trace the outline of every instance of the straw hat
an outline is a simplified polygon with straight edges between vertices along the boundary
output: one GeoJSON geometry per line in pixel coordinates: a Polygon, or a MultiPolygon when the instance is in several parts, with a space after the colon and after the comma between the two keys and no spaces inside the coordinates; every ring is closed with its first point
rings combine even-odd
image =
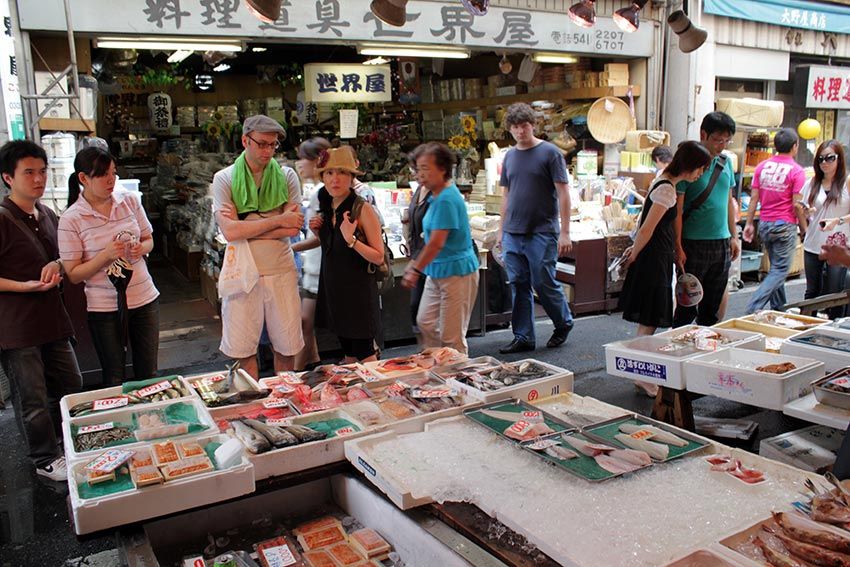
{"type": "Polygon", "coordinates": [[[323,150],[319,155],[317,163],[317,172],[320,174],[327,170],[338,169],[347,171],[355,175],[361,175],[364,173],[359,171],[352,152],[349,148],[334,148],[327,150],[323,150]]]}
{"type": "Polygon", "coordinates": [[[608,144],[621,142],[625,137],[628,131],[634,129],[634,120],[629,107],[623,100],[615,97],[604,97],[595,101],[587,113],[587,120],[588,128],[593,138],[599,142],[608,144]]]}

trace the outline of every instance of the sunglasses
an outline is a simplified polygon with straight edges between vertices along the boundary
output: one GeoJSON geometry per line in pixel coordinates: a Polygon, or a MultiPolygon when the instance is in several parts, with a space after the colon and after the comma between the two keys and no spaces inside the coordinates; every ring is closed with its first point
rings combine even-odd
{"type": "Polygon", "coordinates": [[[825,163],[823,162],[831,163],[835,162],[837,160],[838,156],[837,154],[830,154],[828,155],[822,155],[817,157],[817,163],[825,163]]]}

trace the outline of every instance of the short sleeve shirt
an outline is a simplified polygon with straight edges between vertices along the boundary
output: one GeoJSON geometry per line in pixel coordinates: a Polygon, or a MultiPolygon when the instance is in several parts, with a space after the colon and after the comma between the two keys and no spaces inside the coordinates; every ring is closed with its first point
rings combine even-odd
{"type": "MultiPolygon", "coordinates": [[[[151,236],[153,231],[137,193],[116,189],[112,196],[113,204],[108,218],[93,209],[82,195],[62,215],[59,221],[58,241],[60,254],[63,260],[88,262],[104,249],[122,231],[130,232],[137,240],[151,236]]],[[[110,312],[118,310],[116,289],[107,276],[107,264],[84,283],[88,312],[110,312]]],[[[158,297],[159,293],[154,284],[143,257],[133,263],[134,271],[127,288],[127,303],[129,308],[133,309],[146,305],[158,297]]]]}
{"type": "Polygon", "coordinates": [[[784,155],[776,155],[759,164],[756,168],[751,188],[759,190],[760,210],[760,220],[770,222],[783,221],[789,223],[796,224],[797,220],[794,210],[794,196],[800,193],[806,181],[804,169],[791,157],[784,155]]]}
{"type": "MultiPolygon", "coordinates": [[[[730,194],[736,183],[734,171],[732,167],[731,160],[727,160],[725,168],[719,176],[715,185],[708,199],[699,207],[691,212],[689,218],[683,222],[682,238],[692,240],[714,240],[727,239],[731,237],[728,224],[728,210],[730,194]]],[[[706,188],[710,179],[716,163],[719,158],[715,157],[702,176],[692,183],[680,182],[677,186],[677,193],[684,196],[684,211],[688,211],[690,203],[699,197],[706,188]]]]}
{"type": "Polygon", "coordinates": [[[505,156],[502,168],[500,184],[508,189],[506,213],[506,218],[502,219],[504,231],[512,234],[555,233],[559,232],[559,217],[558,196],[555,183],[568,183],[566,163],[560,150],[553,144],[544,141],[531,148],[523,150],[512,148],[505,156]]]}
{"type": "MultiPolygon", "coordinates": [[[[289,237],[274,240],[264,239],[249,240],[249,245],[260,276],[279,274],[295,268],[289,237]]],[[[217,172],[214,177],[211,187],[213,202],[214,212],[219,212],[224,204],[233,205],[231,189],[234,165],[232,165],[217,172]]],[[[292,168],[282,167],[287,181],[288,199],[287,203],[296,203],[301,204],[302,198],[300,181],[297,174],[292,168]]],[[[278,210],[262,213],[250,213],[245,220],[255,220],[282,212],[282,207],[278,210]]]]}
{"type": "Polygon", "coordinates": [[[444,246],[436,258],[423,270],[428,277],[439,278],[466,275],[474,272],[479,268],[478,260],[473,249],[468,216],[463,198],[456,185],[452,184],[441,191],[439,195],[433,199],[423,219],[423,229],[426,245],[429,241],[433,230],[448,230],[448,237],[444,246]]]}

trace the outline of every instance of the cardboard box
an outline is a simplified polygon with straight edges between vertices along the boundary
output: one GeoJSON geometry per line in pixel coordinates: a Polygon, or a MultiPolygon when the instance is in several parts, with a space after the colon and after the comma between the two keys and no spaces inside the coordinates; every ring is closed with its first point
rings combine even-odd
{"type": "Polygon", "coordinates": [[[780,101],[769,101],[751,98],[721,98],[716,101],[716,109],[730,115],[738,124],[762,127],[778,127],[782,125],[784,114],[784,103],[780,101]]]}
{"type": "Polygon", "coordinates": [[[800,469],[821,474],[833,465],[843,439],[844,432],[832,428],[819,425],[814,425],[802,429],[762,440],[759,447],[759,455],[793,466],[800,469]]]}
{"type": "Polygon", "coordinates": [[[629,76],[629,65],[624,63],[609,63],[604,65],[604,71],[612,75],[622,75],[629,76]]]}

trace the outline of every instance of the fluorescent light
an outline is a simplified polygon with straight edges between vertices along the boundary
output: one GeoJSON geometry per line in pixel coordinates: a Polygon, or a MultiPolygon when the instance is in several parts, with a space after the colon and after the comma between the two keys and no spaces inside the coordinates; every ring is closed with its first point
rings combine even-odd
{"type": "Polygon", "coordinates": [[[259,53],[268,51],[267,50],[267,48],[263,47],[254,47],[251,49],[253,53],[254,52],[259,53]]]}
{"type": "Polygon", "coordinates": [[[390,62],[391,61],[382,57],[376,57],[371,59],[370,59],[363,62],[364,65],[375,65],[386,64],[390,62]]]}
{"type": "Polygon", "coordinates": [[[358,48],[359,54],[374,56],[401,57],[425,57],[438,58],[461,59],[467,59],[471,56],[468,51],[463,50],[423,47],[405,47],[394,45],[364,45],[358,48]]]}
{"type": "Polygon", "coordinates": [[[202,40],[185,40],[146,38],[100,38],[95,41],[95,46],[99,48],[116,49],[142,49],[172,51],[182,50],[199,51],[242,52],[242,47],[241,43],[202,40]]]}
{"type": "Polygon", "coordinates": [[[538,63],[557,63],[564,64],[577,63],[578,59],[576,56],[556,53],[535,53],[533,56],[533,60],[538,63]]]}
{"type": "Polygon", "coordinates": [[[179,63],[185,59],[189,56],[193,54],[193,51],[189,50],[180,49],[180,50],[175,51],[168,57],[167,61],[170,63],[179,63]]]}
{"type": "Polygon", "coordinates": [[[222,63],[213,68],[214,73],[215,72],[223,72],[228,70],[232,67],[230,65],[225,63],[222,63]]]}

